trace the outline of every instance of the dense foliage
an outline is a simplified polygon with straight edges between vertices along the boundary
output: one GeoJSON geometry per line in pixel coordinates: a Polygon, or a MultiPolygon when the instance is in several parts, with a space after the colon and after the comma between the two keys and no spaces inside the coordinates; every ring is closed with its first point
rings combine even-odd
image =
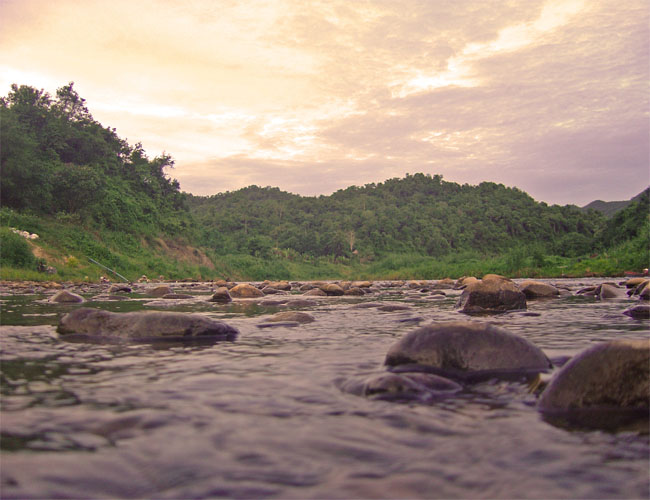
{"type": "Polygon", "coordinates": [[[173,233],[183,229],[188,220],[178,182],[169,178],[164,169],[174,166],[172,158],[165,154],[150,160],[139,143],[133,146],[117,136],[115,129],[108,128],[95,121],[71,83],[58,89],[55,97],[29,86],[13,84],[7,97],[0,98],[1,144],[0,162],[2,173],[0,200],[2,206],[44,215],[57,215],[61,218],[94,226],[129,232],[153,233],[161,231],[173,233]]]}
{"type": "Polygon", "coordinates": [[[591,251],[595,234],[602,225],[603,217],[595,211],[584,213],[574,206],[551,206],[537,202],[520,190],[489,182],[474,186],[443,181],[440,175],[430,176],[421,173],[361,187],[352,186],[328,196],[302,197],[271,188],[250,187],[209,197],[189,197],[188,203],[197,222],[206,229],[204,243],[221,253],[247,253],[265,255],[276,249],[285,249],[314,256],[371,256],[394,252],[414,253],[436,257],[464,250],[473,250],[487,255],[505,252],[517,245],[540,245],[545,253],[572,256],[591,251]]]}
{"type": "Polygon", "coordinates": [[[493,272],[511,275],[564,275],[565,271],[579,273],[612,273],[647,267],[650,232],[648,189],[609,219],[597,211],[539,203],[520,190],[489,182],[474,186],[443,181],[442,176],[418,174],[340,190],[329,196],[303,197],[272,188],[254,186],[203,198],[180,192],[179,183],[166,175],[175,162],[166,153],[150,160],[139,143],[132,146],[95,120],[71,83],[57,90],[55,97],[28,86],[12,85],[8,96],[0,99],[0,240],[0,270],[3,278],[26,276],[46,260],[58,268],[58,277],[97,279],[106,270],[88,265],[91,257],[134,279],[145,273],[152,276],[253,279],[397,277],[426,278],[493,272]],[[29,243],[8,229],[8,225],[39,234],[42,238],[29,243]],[[39,260],[31,251],[38,250],[39,260]]]}

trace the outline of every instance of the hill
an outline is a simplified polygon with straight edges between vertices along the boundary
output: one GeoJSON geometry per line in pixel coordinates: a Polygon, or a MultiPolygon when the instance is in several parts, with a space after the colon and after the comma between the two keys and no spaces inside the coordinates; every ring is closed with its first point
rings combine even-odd
{"type": "Polygon", "coordinates": [[[648,189],[646,189],[634,197],[628,200],[618,201],[609,201],[609,202],[598,200],[593,201],[580,208],[584,211],[595,210],[603,214],[609,218],[619,211],[623,209],[633,202],[639,200],[643,194],[648,189]]]}

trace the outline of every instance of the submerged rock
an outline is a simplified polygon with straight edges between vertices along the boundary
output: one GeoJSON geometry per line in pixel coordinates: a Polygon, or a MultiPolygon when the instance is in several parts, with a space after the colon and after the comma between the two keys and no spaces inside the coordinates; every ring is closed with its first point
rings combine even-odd
{"type": "Polygon", "coordinates": [[[461,309],[461,312],[469,314],[498,313],[513,310],[526,309],[526,297],[522,291],[510,280],[496,275],[486,275],[479,281],[470,282],[463,291],[458,300],[456,307],[461,309]]]}
{"type": "Polygon", "coordinates": [[[551,380],[538,401],[538,408],[543,411],[554,412],[588,408],[595,409],[603,408],[640,409],[646,412],[650,409],[650,340],[617,340],[598,344],[577,355],[557,372],[551,380]]]}
{"type": "Polygon", "coordinates": [[[423,373],[406,373],[402,374],[392,373],[383,373],[361,380],[352,380],[344,383],[342,389],[355,395],[372,397],[380,399],[414,399],[423,400],[452,395],[462,390],[462,386],[454,381],[438,375],[423,373]]]}
{"type": "Polygon", "coordinates": [[[153,288],[147,291],[147,295],[149,296],[156,297],[162,297],[166,295],[174,293],[171,287],[170,287],[166,285],[162,285],[153,288]]]}
{"type": "Polygon", "coordinates": [[[315,321],[315,319],[312,315],[305,312],[295,311],[284,311],[276,313],[272,316],[266,321],[273,322],[288,322],[307,323],[315,321]]]}
{"type": "Polygon", "coordinates": [[[641,304],[629,308],[623,311],[623,315],[624,314],[631,317],[637,319],[646,319],[650,318],[650,305],[641,304]]]}
{"type": "Polygon", "coordinates": [[[61,290],[52,296],[49,300],[50,302],[61,303],[81,303],[85,301],[83,297],[79,295],[65,290],[61,290]]]}
{"type": "Polygon", "coordinates": [[[166,341],[175,342],[179,341],[214,340],[234,340],[239,333],[237,329],[227,324],[202,315],[174,312],[155,311],[119,313],[115,313],[99,309],[81,308],[68,313],[60,320],[57,330],[61,337],[70,340],[82,340],[102,342],[139,341],[166,341]]]}
{"type": "Polygon", "coordinates": [[[517,336],[504,329],[485,323],[462,321],[456,321],[427,325],[407,334],[390,347],[384,363],[389,366],[406,365],[423,365],[436,370],[445,375],[456,376],[475,371],[503,372],[524,371],[544,371],[550,368],[551,363],[544,353],[528,340],[517,336]]]}

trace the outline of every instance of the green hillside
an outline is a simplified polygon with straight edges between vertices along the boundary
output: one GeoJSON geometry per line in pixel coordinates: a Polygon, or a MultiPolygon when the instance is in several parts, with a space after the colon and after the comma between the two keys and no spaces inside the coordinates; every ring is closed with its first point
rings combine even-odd
{"type": "Polygon", "coordinates": [[[519,189],[488,182],[475,186],[446,182],[438,175],[414,174],[360,187],[352,186],[327,196],[303,197],[272,187],[250,187],[203,198],[184,193],[168,173],[175,163],[169,154],[149,159],[139,142],[132,146],[112,129],[96,122],[71,83],[57,90],[55,97],[29,86],[12,85],[9,95],[0,99],[0,129],[2,181],[0,185],[0,279],[98,280],[102,273],[134,280],[141,276],[196,279],[428,278],[497,272],[514,276],[548,276],[619,273],[648,266],[648,190],[609,220],[595,210],[584,211],[574,206],[551,206],[538,202],[519,189]],[[38,234],[38,239],[25,239],[14,230],[38,234]]]}

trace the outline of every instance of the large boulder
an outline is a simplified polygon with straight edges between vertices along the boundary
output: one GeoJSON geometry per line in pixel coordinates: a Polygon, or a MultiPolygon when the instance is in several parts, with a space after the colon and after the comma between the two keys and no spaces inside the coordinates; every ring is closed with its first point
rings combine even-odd
{"type": "Polygon", "coordinates": [[[526,297],[522,291],[518,289],[514,282],[506,278],[501,277],[497,275],[485,275],[482,280],[471,282],[466,286],[459,298],[456,307],[461,309],[461,312],[469,314],[499,313],[505,311],[526,309],[526,297]]]}
{"type": "Polygon", "coordinates": [[[598,344],[580,353],[563,366],[553,377],[542,394],[538,402],[539,409],[546,412],[558,412],[585,409],[639,409],[644,410],[647,418],[647,412],[650,407],[650,339],[642,340],[616,340],[598,344]]]}
{"type": "Polygon", "coordinates": [[[558,297],[560,293],[559,289],[552,285],[538,281],[526,280],[519,285],[520,290],[524,293],[526,299],[545,298],[551,298],[558,297]]]}
{"type": "Polygon", "coordinates": [[[613,283],[603,283],[597,287],[595,292],[596,296],[601,299],[622,298],[628,297],[627,296],[626,292],[613,283]]]}
{"type": "Polygon", "coordinates": [[[551,367],[551,363],[544,353],[532,343],[501,328],[485,323],[462,321],[438,323],[424,326],[407,334],[390,347],[384,363],[389,366],[406,365],[423,365],[447,376],[458,376],[463,379],[463,373],[480,371],[497,372],[521,372],[544,371],[551,367]]]}
{"type": "Polygon", "coordinates": [[[257,288],[249,284],[243,283],[237,285],[230,289],[230,293],[231,297],[236,298],[256,298],[265,296],[263,292],[257,288]]]}
{"type": "Polygon", "coordinates": [[[227,324],[202,315],[175,312],[157,311],[150,311],[115,313],[99,309],[87,308],[79,308],[63,316],[56,330],[64,339],[82,341],[109,342],[119,342],[126,341],[143,342],[166,341],[170,342],[232,340],[237,336],[239,330],[227,324]]]}
{"type": "Polygon", "coordinates": [[[51,296],[49,300],[50,302],[61,303],[79,303],[84,302],[84,298],[77,294],[70,292],[66,290],[62,290],[51,296]]]}

